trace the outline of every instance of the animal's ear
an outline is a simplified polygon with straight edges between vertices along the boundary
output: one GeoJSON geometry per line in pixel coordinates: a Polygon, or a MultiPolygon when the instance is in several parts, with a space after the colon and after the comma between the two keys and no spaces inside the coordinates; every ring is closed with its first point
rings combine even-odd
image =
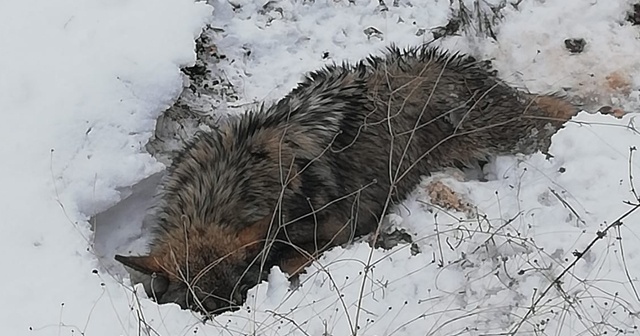
{"type": "Polygon", "coordinates": [[[142,273],[150,275],[156,273],[160,274],[164,273],[163,269],[157,261],[156,257],[148,256],[128,256],[116,255],[114,259],[124,265],[142,273]]]}
{"type": "Polygon", "coordinates": [[[264,242],[267,238],[271,224],[272,220],[272,216],[270,214],[263,219],[239,231],[237,236],[241,246],[245,247],[250,250],[258,249],[262,248],[264,242]]]}

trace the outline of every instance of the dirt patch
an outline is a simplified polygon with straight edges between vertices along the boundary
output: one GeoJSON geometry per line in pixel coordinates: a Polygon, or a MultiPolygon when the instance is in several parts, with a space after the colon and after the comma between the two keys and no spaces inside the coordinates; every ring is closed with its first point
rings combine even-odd
{"type": "Polygon", "coordinates": [[[181,70],[186,75],[183,91],[174,104],[169,108],[158,118],[154,135],[146,146],[147,151],[158,160],[166,165],[170,164],[172,157],[183,147],[185,142],[192,138],[200,130],[208,130],[217,128],[221,121],[228,116],[226,107],[228,103],[235,102],[239,99],[234,87],[218,69],[218,63],[223,62],[228,62],[227,56],[220,52],[214,42],[221,30],[208,25],[196,41],[196,50],[197,60],[193,66],[181,70]]]}

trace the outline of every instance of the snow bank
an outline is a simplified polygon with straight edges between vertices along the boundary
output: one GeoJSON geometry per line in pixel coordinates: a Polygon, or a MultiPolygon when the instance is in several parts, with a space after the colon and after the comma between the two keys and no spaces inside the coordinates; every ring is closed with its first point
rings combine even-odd
{"type": "Polygon", "coordinates": [[[33,335],[72,334],[101,335],[132,334],[138,330],[138,323],[129,310],[131,293],[110,277],[92,273],[97,266],[91,251],[91,234],[87,220],[89,216],[107,208],[121,199],[126,188],[163,167],[141,149],[153,131],[155,120],[181,90],[182,84],[179,68],[194,62],[194,41],[211,12],[211,7],[185,0],[89,1],[63,0],[59,1],[3,1],[0,5],[0,93],[0,106],[4,119],[0,126],[4,141],[0,151],[3,162],[0,168],[0,183],[3,187],[1,209],[3,230],[0,240],[5,256],[0,262],[2,273],[0,297],[2,322],[0,328],[5,335],[33,335]]]}

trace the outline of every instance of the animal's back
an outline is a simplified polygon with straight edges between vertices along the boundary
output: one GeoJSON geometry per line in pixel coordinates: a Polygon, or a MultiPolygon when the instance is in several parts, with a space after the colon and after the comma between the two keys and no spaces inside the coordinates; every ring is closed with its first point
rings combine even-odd
{"type": "MultiPolygon", "coordinates": [[[[469,165],[496,155],[520,152],[528,154],[544,148],[552,132],[575,113],[573,106],[554,97],[536,97],[517,91],[499,80],[486,62],[477,62],[471,57],[452,55],[425,46],[404,51],[391,47],[383,57],[372,57],[354,65],[333,66],[314,73],[285,99],[288,103],[272,110],[276,115],[285,113],[302,129],[330,129],[324,136],[322,157],[307,168],[307,175],[302,174],[302,185],[310,185],[303,196],[312,199],[319,194],[324,196],[311,204],[317,209],[334,200],[343,199],[331,207],[332,216],[337,217],[340,224],[346,223],[355,227],[358,234],[372,232],[382,215],[389,195],[392,202],[402,200],[418,182],[421,176],[443,168],[469,165]],[[348,221],[357,217],[358,224],[348,221]],[[312,176],[325,176],[315,181],[312,176]],[[332,175],[318,173],[331,171],[332,175]],[[537,104],[540,99],[547,105],[537,104]]],[[[295,144],[297,134],[293,132],[285,137],[295,144]]]]}

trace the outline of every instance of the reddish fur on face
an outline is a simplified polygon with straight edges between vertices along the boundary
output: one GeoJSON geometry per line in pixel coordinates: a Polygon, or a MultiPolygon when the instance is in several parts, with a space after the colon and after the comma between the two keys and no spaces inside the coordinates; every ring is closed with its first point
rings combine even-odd
{"type": "MultiPolygon", "coordinates": [[[[154,258],[167,275],[173,280],[179,280],[184,279],[184,275],[175,273],[184,265],[195,265],[193,260],[198,260],[200,255],[211,252],[213,248],[215,254],[231,263],[239,263],[255,256],[261,248],[266,235],[271,218],[270,217],[238,231],[234,231],[230,228],[217,225],[193,225],[183,230],[178,229],[166,234],[165,240],[152,251],[149,257],[154,258]]],[[[209,265],[201,265],[206,267],[215,265],[216,260],[211,260],[209,265]]],[[[200,271],[194,268],[193,273],[200,271]]]]}

